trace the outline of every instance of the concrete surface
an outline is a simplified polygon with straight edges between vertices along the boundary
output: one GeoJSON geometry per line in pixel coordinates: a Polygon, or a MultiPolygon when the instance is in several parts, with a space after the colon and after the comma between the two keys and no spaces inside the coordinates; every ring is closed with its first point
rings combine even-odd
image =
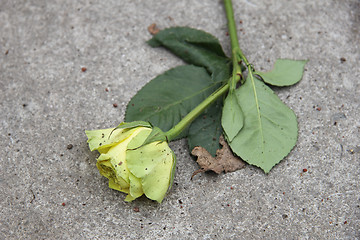
{"type": "Polygon", "coordinates": [[[126,104],[138,89],[155,76],[172,67],[183,63],[162,49],[152,49],[144,43],[151,37],[146,28],[154,22],[161,28],[178,25],[204,29],[219,38],[228,54],[230,47],[225,14],[221,1],[162,0],[140,1],[125,0],[117,1],[84,0],[80,1],[1,0],[0,8],[0,239],[360,239],[360,69],[360,2],[356,0],[320,0],[316,1],[296,0],[234,0],[235,17],[238,24],[240,44],[250,60],[258,69],[267,70],[277,58],[309,59],[303,80],[297,86],[276,90],[279,95],[299,116],[299,143],[287,158],[266,175],[257,168],[249,166],[239,171],[225,175],[201,174],[190,181],[190,177],[197,168],[183,140],[171,144],[178,158],[177,173],[173,190],[161,205],[142,198],[132,203],[123,202],[124,194],[108,189],[106,179],[100,176],[95,166],[96,153],[88,151],[84,129],[113,127],[122,121],[126,104]]]}

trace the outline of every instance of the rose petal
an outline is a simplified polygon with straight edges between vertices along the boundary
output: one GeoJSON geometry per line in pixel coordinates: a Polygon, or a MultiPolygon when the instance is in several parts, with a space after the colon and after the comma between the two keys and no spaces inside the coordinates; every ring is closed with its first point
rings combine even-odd
{"type": "Polygon", "coordinates": [[[130,183],[130,194],[134,199],[139,197],[144,194],[141,182],[141,180],[130,173],[129,175],[130,183]]]}
{"type": "Polygon", "coordinates": [[[88,131],[90,130],[85,131],[86,134],[88,138],[88,142],[90,150],[92,151],[97,150],[101,153],[106,153],[109,148],[125,140],[126,139],[136,131],[140,130],[137,128],[126,130],[122,129],[118,129],[114,131],[113,132],[114,128],[110,128],[108,129],[92,130],[88,131]]]}
{"type": "Polygon", "coordinates": [[[171,150],[166,142],[155,142],[146,145],[134,150],[127,150],[127,158],[128,168],[132,174],[141,179],[143,191],[147,197],[160,203],[163,199],[169,187],[170,183],[171,177],[174,161],[173,155],[171,150]]]}

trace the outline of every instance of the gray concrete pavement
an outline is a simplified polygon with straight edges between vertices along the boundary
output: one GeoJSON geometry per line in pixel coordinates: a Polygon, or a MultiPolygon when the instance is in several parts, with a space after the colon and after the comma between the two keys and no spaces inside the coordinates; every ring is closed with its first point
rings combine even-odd
{"type": "Polygon", "coordinates": [[[154,22],[161,28],[172,26],[189,26],[207,31],[219,38],[229,55],[230,47],[225,14],[221,1],[161,0],[81,1],[61,0],[47,1],[21,1],[1,0],[0,6],[0,239],[360,239],[360,48],[360,2],[356,0],[320,0],[316,1],[296,0],[243,0],[233,1],[241,46],[251,62],[260,69],[268,71],[276,58],[309,59],[303,80],[295,86],[276,90],[279,95],[299,116],[299,142],[290,155],[266,175],[259,169],[249,166],[236,172],[224,175],[200,174],[190,181],[191,174],[198,166],[190,156],[184,140],[170,143],[178,159],[174,188],[161,205],[142,198],[131,203],[123,202],[124,194],[108,189],[106,179],[100,176],[95,165],[96,154],[88,150],[84,129],[113,127],[122,121],[126,104],[135,93],[152,78],[170,68],[183,63],[162,49],[152,49],[144,42],[151,37],[146,28],[154,22]]]}

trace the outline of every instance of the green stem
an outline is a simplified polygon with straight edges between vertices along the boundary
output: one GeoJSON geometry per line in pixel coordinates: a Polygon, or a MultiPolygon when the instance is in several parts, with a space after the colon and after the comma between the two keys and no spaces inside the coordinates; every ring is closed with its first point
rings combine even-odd
{"type": "Polygon", "coordinates": [[[229,84],[224,85],[218,89],[202,102],[190,112],[176,125],[171,129],[164,134],[168,137],[168,141],[172,141],[173,140],[187,127],[202,113],[205,109],[221,96],[228,91],[229,87],[229,84]]]}
{"type": "Polygon", "coordinates": [[[252,67],[243,53],[240,47],[239,47],[237,34],[236,27],[232,5],[232,1],[230,0],[224,0],[224,3],[227,16],[228,23],[229,33],[231,40],[232,53],[233,65],[233,78],[232,82],[233,82],[232,86],[235,84],[233,83],[238,81],[239,80],[234,78],[239,75],[242,77],[240,62],[243,61],[248,69],[249,73],[252,78],[253,70],[252,72],[252,67]]]}
{"type": "Polygon", "coordinates": [[[244,56],[239,46],[236,27],[236,22],[235,24],[233,9],[231,0],[224,0],[224,3],[227,17],[228,25],[228,31],[230,36],[232,52],[233,70],[232,77],[230,80],[231,84],[230,85],[230,92],[232,92],[235,90],[237,82],[242,79],[241,62],[242,59],[241,56],[244,56]]]}
{"type": "MultiPolygon", "coordinates": [[[[231,46],[233,51],[236,49],[238,49],[241,51],[238,43],[238,39],[237,35],[236,26],[234,19],[234,15],[233,11],[232,2],[231,0],[224,0],[224,3],[227,17],[228,23],[228,30],[231,40],[231,46]]],[[[232,51],[233,56],[234,58],[234,51],[233,53],[232,51]]]]}
{"type": "Polygon", "coordinates": [[[238,60],[244,60],[245,64],[248,64],[247,60],[240,47],[239,46],[237,34],[236,25],[235,23],[233,9],[231,0],[224,0],[224,3],[227,16],[228,23],[229,33],[231,39],[232,53],[233,54],[232,57],[233,59],[241,58],[238,60]]]}

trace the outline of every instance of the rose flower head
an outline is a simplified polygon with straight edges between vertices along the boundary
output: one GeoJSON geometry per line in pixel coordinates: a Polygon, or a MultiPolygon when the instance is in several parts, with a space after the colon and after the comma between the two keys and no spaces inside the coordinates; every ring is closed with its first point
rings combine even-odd
{"type": "Polygon", "coordinates": [[[150,199],[155,200],[161,203],[167,192],[171,187],[174,176],[176,161],[175,155],[168,145],[165,134],[158,127],[152,127],[150,123],[141,121],[126,123],[121,123],[118,127],[114,128],[86,131],[89,147],[91,151],[97,150],[100,154],[97,160],[96,165],[101,175],[105,176],[109,181],[109,187],[128,194],[124,200],[130,202],[144,194],[150,199]]]}

